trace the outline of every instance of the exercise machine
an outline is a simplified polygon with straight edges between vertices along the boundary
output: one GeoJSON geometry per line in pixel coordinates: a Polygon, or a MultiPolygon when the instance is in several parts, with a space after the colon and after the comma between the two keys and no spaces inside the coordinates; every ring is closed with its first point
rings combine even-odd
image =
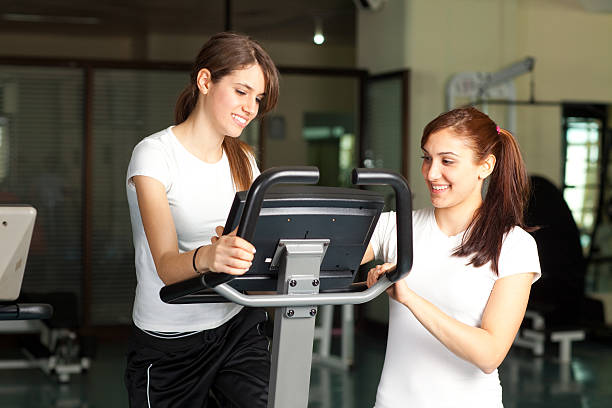
{"type": "Polygon", "coordinates": [[[380,194],[367,190],[313,186],[278,186],[278,184],[316,184],[320,174],[316,167],[282,167],[265,170],[253,183],[249,191],[237,193],[229,214],[224,233],[232,232],[237,226],[237,235],[251,242],[257,249],[251,268],[241,277],[212,272],[162,288],[159,295],[164,302],[174,304],[191,303],[232,302],[249,307],[275,307],[268,408],[307,407],[315,321],[319,305],[361,304],[372,300],[409,272],[412,265],[412,221],[411,192],[405,179],[395,172],[372,169],[354,169],[352,176],[354,185],[390,185],[395,191],[396,196],[398,248],[397,267],[385,275],[369,289],[362,283],[354,283],[355,276],[384,205],[384,199],[380,194]],[[272,294],[251,294],[252,291],[272,291],[272,294]]]}
{"type": "Polygon", "coordinates": [[[0,334],[16,334],[25,335],[20,338],[24,359],[0,359],[0,369],[38,368],[47,374],[55,376],[61,382],[69,382],[70,375],[79,373],[90,366],[89,358],[81,356],[80,347],[76,333],[64,324],[55,324],[63,320],[49,303],[65,302],[73,294],[51,294],[41,297],[44,303],[24,303],[20,300],[30,300],[26,297],[19,298],[37,211],[30,205],[0,205],[0,334]],[[38,335],[36,339],[29,335],[38,335]],[[47,303],[51,298],[55,301],[47,303]]]}
{"type": "Polygon", "coordinates": [[[37,303],[15,303],[20,293],[26,263],[36,215],[36,210],[30,206],[12,206],[0,205],[0,321],[9,321],[37,320],[51,317],[53,309],[50,305],[37,303]]]}
{"type": "Polygon", "coordinates": [[[540,176],[530,176],[532,190],[526,215],[526,225],[535,225],[543,227],[532,233],[537,244],[542,274],[540,281],[532,287],[524,320],[514,342],[515,345],[530,349],[537,356],[543,356],[550,343],[558,343],[558,362],[563,363],[570,363],[572,358],[572,347],[575,342],[585,340],[591,331],[604,324],[603,307],[600,301],[593,299],[586,295],[585,286],[585,279],[587,264],[580,241],[580,233],[561,191],[549,180],[540,176]]]}

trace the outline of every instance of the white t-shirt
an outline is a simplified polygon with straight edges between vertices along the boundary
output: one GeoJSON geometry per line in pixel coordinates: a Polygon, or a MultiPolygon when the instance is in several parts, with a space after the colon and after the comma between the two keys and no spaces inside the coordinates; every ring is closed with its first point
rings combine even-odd
{"type": "MultiPolygon", "coordinates": [[[[221,160],[214,164],[203,162],[185,149],[169,127],[143,139],[134,148],[127,172],[126,185],[134,242],[137,283],[133,314],[133,320],[136,326],[143,330],[166,332],[183,332],[204,330],[220,326],[240,311],[242,306],[231,303],[170,305],[160,300],[159,291],[164,285],[157,273],[141,219],[135,187],[131,178],[138,175],[148,176],[160,181],[164,186],[177,233],[179,252],[187,252],[200,246],[210,244],[216,226],[224,225],[236,191],[233,183],[228,159],[224,152],[221,160]]],[[[251,157],[253,179],[259,175],[259,170],[251,157]]]]}
{"type": "MultiPolygon", "coordinates": [[[[407,307],[390,298],[389,330],[385,360],[376,398],[375,408],[397,408],[401,407],[438,408],[476,407],[489,408],[502,407],[502,391],[497,370],[490,374],[485,374],[476,366],[456,356],[424,328],[407,307]]],[[[409,287],[449,316],[473,327],[480,327],[483,313],[493,286],[497,279],[515,274],[533,272],[537,273],[534,282],[541,276],[537,247],[534,239],[523,229],[515,227],[506,235],[499,258],[499,276],[495,275],[489,264],[476,268],[471,265],[467,266],[468,259],[451,255],[461,243],[462,233],[449,237],[440,230],[435,219],[433,208],[413,211],[413,268],[405,279],[409,287]]],[[[370,242],[376,258],[396,263],[396,222],[394,213],[383,213],[370,242]]]]}

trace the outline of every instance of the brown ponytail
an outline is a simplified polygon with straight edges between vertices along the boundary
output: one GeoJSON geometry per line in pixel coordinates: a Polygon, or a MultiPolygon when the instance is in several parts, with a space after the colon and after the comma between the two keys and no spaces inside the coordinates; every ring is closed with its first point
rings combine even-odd
{"type": "Polygon", "coordinates": [[[198,90],[194,82],[190,82],[181,93],[178,98],[175,107],[175,111],[174,117],[175,126],[185,121],[196,106],[198,94],[198,90]]]}
{"type": "Polygon", "coordinates": [[[225,136],[223,143],[223,148],[227,155],[231,170],[232,178],[237,191],[243,191],[249,188],[253,180],[253,175],[250,157],[254,156],[252,148],[247,144],[236,138],[225,136]]]}
{"type": "Polygon", "coordinates": [[[530,190],[529,181],[524,163],[517,142],[509,131],[499,128],[487,115],[472,107],[454,109],[439,116],[427,125],[424,130],[421,145],[424,146],[430,134],[445,128],[451,128],[464,138],[474,152],[476,162],[480,163],[491,154],[496,158],[495,168],[489,177],[489,183],[485,198],[481,206],[477,209],[460,246],[455,252],[455,256],[466,257],[471,256],[469,263],[479,267],[491,262],[493,271],[498,275],[499,269],[498,263],[504,236],[516,225],[528,231],[533,230],[524,224],[524,212],[529,198],[530,190]]]}
{"type": "MultiPolygon", "coordinates": [[[[190,82],[178,97],[175,108],[175,124],[180,124],[187,119],[196,106],[199,95],[197,84],[197,76],[200,70],[204,68],[210,70],[212,83],[216,82],[233,71],[245,68],[255,64],[259,65],[264,75],[265,83],[265,94],[259,105],[258,115],[261,116],[273,109],[277,102],[279,91],[279,76],[278,71],[272,60],[265,50],[255,41],[247,36],[230,32],[225,32],[214,35],[203,46],[195,60],[190,76],[190,82]]],[[[252,181],[251,157],[253,156],[253,151],[245,142],[226,136],[223,143],[223,148],[229,160],[232,177],[237,190],[247,190],[252,181]]]]}

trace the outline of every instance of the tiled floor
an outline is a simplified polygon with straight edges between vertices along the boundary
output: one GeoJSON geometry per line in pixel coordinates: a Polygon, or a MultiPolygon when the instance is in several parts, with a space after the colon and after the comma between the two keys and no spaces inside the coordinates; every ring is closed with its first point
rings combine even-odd
{"type": "MultiPolygon", "coordinates": [[[[591,341],[576,344],[574,348],[574,360],[569,364],[560,364],[552,352],[545,357],[535,358],[525,349],[513,349],[499,370],[504,390],[504,403],[506,408],[554,407],[559,408],[611,408],[612,402],[612,344],[591,341]]],[[[123,373],[125,343],[99,343],[96,357],[87,373],[73,377],[69,383],[62,385],[36,369],[0,370],[0,407],[41,408],[51,407],[60,408],[90,408],[127,407],[126,394],[123,384],[123,373]]],[[[384,339],[358,332],[355,345],[356,361],[352,370],[346,371],[315,365],[312,374],[309,408],[369,408],[373,405],[384,354],[384,339]]]]}

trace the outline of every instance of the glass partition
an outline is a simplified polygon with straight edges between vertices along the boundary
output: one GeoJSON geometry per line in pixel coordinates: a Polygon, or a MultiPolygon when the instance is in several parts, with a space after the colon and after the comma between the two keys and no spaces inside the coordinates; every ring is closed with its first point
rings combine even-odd
{"type": "Polygon", "coordinates": [[[174,105],[178,95],[186,85],[189,78],[187,72],[175,71],[153,71],[125,69],[97,69],[94,76],[94,87],[92,133],[92,212],[91,295],[90,318],[92,324],[130,323],[136,280],[131,225],[125,187],[126,172],[133,148],[143,138],[173,124],[174,105]]]}

